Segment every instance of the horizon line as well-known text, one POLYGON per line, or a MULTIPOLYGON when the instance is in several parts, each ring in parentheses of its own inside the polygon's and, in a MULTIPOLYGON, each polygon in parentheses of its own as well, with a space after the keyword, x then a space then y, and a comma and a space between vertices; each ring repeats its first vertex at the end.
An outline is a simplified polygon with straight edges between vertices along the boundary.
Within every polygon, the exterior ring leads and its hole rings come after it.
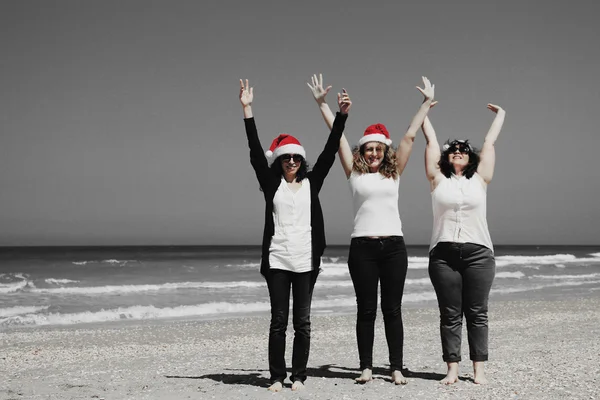
MULTIPOLYGON (((0 245, 0 249, 15 249, 38 248, 125 248, 146 248, 150 247, 161 248, 176 248, 209 247, 219 247, 223 248, 228 247, 256 247, 260 248, 261 244, 174 244, 146 244, 120 245, 103 244, 99 245, 0 245)), ((600 244, 494 244, 494 247, 541 247, 600 247, 600 244)), ((345 244, 330 244, 326 247, 348 247, 350 243, 345 244)), ((406 247, 414 247, 418 246, 427 247, 430 245, 423 243, 421 244, 407 244, 406 247)))

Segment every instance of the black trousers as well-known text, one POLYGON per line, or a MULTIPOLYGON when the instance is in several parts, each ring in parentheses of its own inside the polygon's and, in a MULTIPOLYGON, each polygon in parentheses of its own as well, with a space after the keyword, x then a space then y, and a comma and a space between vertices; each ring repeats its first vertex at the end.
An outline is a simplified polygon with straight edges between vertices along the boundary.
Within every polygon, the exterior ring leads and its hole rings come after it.
POLYGON ((278 381, 283 382, 287 375, 285 357, 286 333, 288 322, 290 304, 290 289, 292 290, 293 302, 293 319, 294 335, 292 361, 292 374, 289 380, 305 382, 306 378, 306 369, 309 355, 311 326, 310 315, 312 296, 316 275, 311 271, 303 273, 296 273, 284 270, 270 269, 267 278, 271 307, 271 317, 268 346, 270 378, 272 383, 278 381))
POLYGON ((442 242, 431 250, 429 260, 429 275, 437 296, 440 313, 440 330, 443 354, 443 360, 447 362, 461 362, 461 341, 463 313, 466 319, 470 354, 470 360, 475 361, 488 361, 488 300, 495 273, 495 259, 491 249, 480 245, 469 243, 458 243, 442 242))
POLYGON ((402 317, 402 299, 408 264, 406 249, 403 237, 399 236, 377 239, 362 237, 352 239, 348 260, 349 270, 354 287, 357 301, 357 316, 356 331, 361 370, 367 368, 372 368, 374 333, 374 327, 377 311, 378 284, 381 280, 381 305, 384 321, 385 331, 389 352, 389 359, 391 370, 401 370, 403 363, 403 341, 404 337, 402 317))

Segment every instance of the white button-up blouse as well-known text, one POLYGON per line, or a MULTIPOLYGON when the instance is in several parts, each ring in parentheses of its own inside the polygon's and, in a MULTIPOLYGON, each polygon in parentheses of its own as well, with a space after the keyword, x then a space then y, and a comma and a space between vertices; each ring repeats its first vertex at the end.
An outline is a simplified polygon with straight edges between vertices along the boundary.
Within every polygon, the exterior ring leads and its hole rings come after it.
POLYGON ((487 185, 479 174, 475 173, 469 180, 465 176, 459 177, 453 174, 450 178, 444 178, 432 192, 433 226, 430 251, 440 242, 473 243, 481 245, 493 250, 493 246, 489 232, 486 216, 486 193, 487 185))

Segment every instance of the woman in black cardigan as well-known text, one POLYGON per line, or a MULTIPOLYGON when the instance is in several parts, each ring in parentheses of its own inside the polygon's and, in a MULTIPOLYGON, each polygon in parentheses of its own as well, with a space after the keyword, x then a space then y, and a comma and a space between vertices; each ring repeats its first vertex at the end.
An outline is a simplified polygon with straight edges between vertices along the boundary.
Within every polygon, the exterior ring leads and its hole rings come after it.
POLYGON ((321 257, 326 246, 323 216, 318 195, 335 158, 351 102, 347 93, 339 97, 339 111, 324 149, 318 158, 312 170, 308 171, 304 149, 292 135, 280 134, 265 154, 260 143, 252 112, 253 90, 246 81, 240 80, 240 100, 244 113, 244 119, 250 152, 250 158, 266 202, 264 230, 262 244, 261 274, 265 277, 269 291, 271 306, 271 319, 269 335, 269 364, 271 385, 268 390, 279 392, 286 377, 285 350, 285 340, 289 311, 290 287, 293 295, 293 311, 294 339, 292 361, 292 390, 301 390, 304 386, 310 343, 310 310, 313 290, 319 270, 321 257))

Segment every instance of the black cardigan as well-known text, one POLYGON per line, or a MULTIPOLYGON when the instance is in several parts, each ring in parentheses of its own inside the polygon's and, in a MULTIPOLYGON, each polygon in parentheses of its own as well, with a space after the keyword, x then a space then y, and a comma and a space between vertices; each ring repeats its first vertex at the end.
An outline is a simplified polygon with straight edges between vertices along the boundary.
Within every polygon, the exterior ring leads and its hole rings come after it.
MULTIPOLYGON (((318 195, 322 187, 324 180, 335 160, 335 156, 339 148, 339 144, 344 128, 347 115, 338 112, 324 149, 318 158, 311 171, 307 173, 311 190, 311 224, 312 262, 314 278, 319 274, 320 259, 325 249, 326 245, 323 214, 318 195)), ((262 244, 260 273, 266 278, 270 270, 269 259, 269 249, 274 232, 273 209, 273 199, 281 182, 281 176, 277 176, 271 171, 259 140, 254 118, 244 119, 250 154, 250 161, 254 169, 265 198, 265 220, 262 244)))

